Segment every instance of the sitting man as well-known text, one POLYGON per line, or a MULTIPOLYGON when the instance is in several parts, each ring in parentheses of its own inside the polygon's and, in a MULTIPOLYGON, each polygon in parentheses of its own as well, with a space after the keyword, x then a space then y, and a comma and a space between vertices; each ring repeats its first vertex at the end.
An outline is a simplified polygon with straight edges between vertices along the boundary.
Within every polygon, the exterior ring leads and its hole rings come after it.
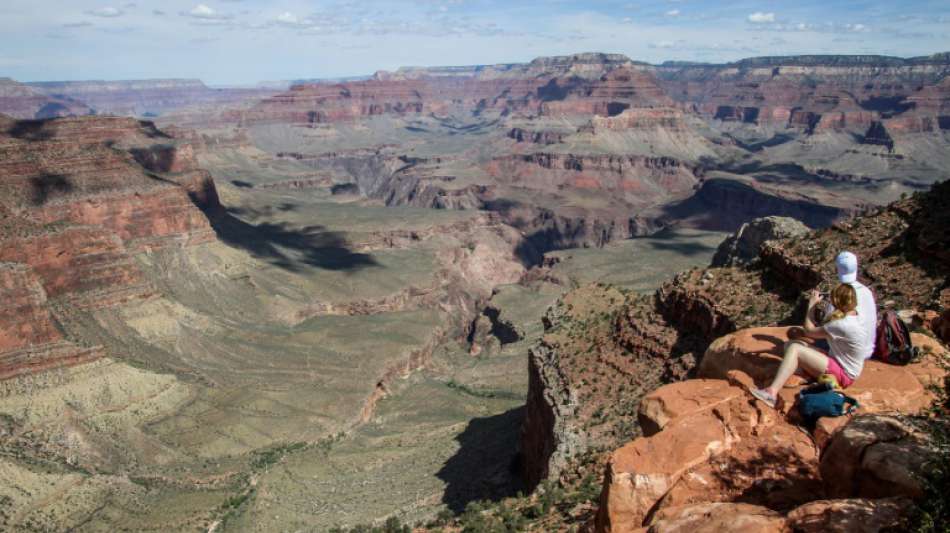
MULTIPOLYGON (((836 266, 838 278, 840 283, 849 285, 854 288, 857 296, 857 317, 867 334, 868 342, 863 348, 861 356, 865 359, 871 358, 873 354, 877 323, 877 309, 875 299, 871 290, 866 286, 857 280, 858 260, 854 253, 843 251, 836 258, 836 266)), ((828 352, 829 346, 826 340, 810 336, 800 328, 794 328, 789 333, 790 338, 795 339, 804 336, 815 340, 813 345, 828 352)), ((835 309, 831 302, 825 300, 824 305, 815 308, 816 313, 821 313, 817 316, 812 316, 812 320, 818 323, 825 321, 820 318, 831 316, 835 309)))
POLYGON ((868 359, 872 356, 874 349, 874 340, 876 336, 877 318, 877 308, 873 294, 869 288, 857 280, 858 262, 857 257, 852 252, 844 251, 836 257, 836 264, 839 282, 851 285, 855 290, 857 297, 857 308, 858 318, 866 332, 869 341, 862 352, 863 359, 868 359))

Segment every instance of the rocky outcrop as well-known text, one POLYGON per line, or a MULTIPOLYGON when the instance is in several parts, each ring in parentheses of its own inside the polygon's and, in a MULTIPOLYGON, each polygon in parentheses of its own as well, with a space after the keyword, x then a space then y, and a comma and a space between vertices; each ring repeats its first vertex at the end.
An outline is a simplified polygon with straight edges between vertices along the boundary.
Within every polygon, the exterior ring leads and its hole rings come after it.
MULTIPOLYGON (((899 519, 906 506, 887 505, 877 510, 877 502, 849 498, 891 498, 920 496, 920 486, 915 473, 920 473, 930 453, 920 434, 894 417, 870 416, 836 419, 846 424, 820 447, 795 424, 791 404, 796 388, 783 390, 786 405, 776 412, 753 399, 747 389, 754 384, 760 385, 774 373, 784 338, 782 329, 743 330, 714 342, 704 356, 698 379, 666 385, 643 397, 638 414, 645 434, 610 454, 596 525, 598 531, 634 531, 645 526, 660 531, 672 519, 698 527, 710 527, 730 517, 757 524, 764 519, 773 529, 787 523, 821 523, 838 509, 855 506, 889 526, 899 519), (761 506, 761 510, 715 506, 739 502, 761 506)), ((872 362, 848 392, 860 398, 862 413, 916 411, 931 401, 923 387, 946 374, 937 363, 949 355, 937 345, 924 361, 902 368, 872 362), (902 404, 894 391, 907 395, 902 404)))
POLYGON ((86 363, 103 357, 102 347, 86 347, 77 345, 65 339, 50 310, 46 293, 41 283, 42 279, 26 264, 0 262, 0 380, 60 367, 86 363))
POLYGON ((876 531, 886 531, 901 529, 908 511, 912 508, 913 502, 905 498, 896 497, 876 499, 848 498, 829 500, 817 500, 801 506, 788 513, 786 527, 794 531, 800 531, 804 533, 843 532, 876 531))
POLYGON ((208 242, 216 238, 205 212, 214 215, 220 207, 211 175, 198 168, 191 147, 174 142, 152 126, 132 119, 85 117, 38 121, 0 120, 0 261, 4 265, 1 285, 6 295, 0 323, 0 379, 93 360, 103 356, 102 347, 77 345, 65 339, 50 311, 52 305, 74 308, 101 308, 153 297, 157 292, 133 258, 133 253, 173 246, 208 242))
POLYGON ((561 143, 566 135, 563 133, 551 131, 532 131, 521 128, 513 128, 508 132, 507 136, 519 143, 527 143, 548 145, 561 143))
POLYGON ((46 304, 47 296, 36 274, 27 265, 12 263, 0 263, 0 318, 0 353, 18 350, 33 345, 47 344, 61 340, 62 336, 54 324, 46 304))
POLYGON ((29 266, 39 279, 47 296, 52 298, 63 297, 81 298, 88 304, 112 302, 117 298, 145 297, 152 292, 145 283, 141 272, 126 249, 122 239, 114 232, 95 226, 56 226, 46 229, 41 229, 29 234, 2 240, 3 246, 0 250, 0 260, 29 266))
POLYGON ((595 116, 591 122, 591 127, 594 131, 603 130, 623 131, 628 130, 651 130, 660 129, 672 132, 678 132, 686 129, 685 115, 683 111, 672 107, 664 107, 652 108, 635 108, 625 109, 619 114, 612 116, 595 116))
POLYGON ((587 189, 612 192, 617 198, 626 200, 632 205, 641 206, 684 195, 696 185, 698 169, 686 163, 665 157, 566 154, 554 153, 537 153, 522 155, 513 155, 496 158, 486 167, 489 174, 507 176, 507 182, 517 186, 547 190, 562 188, 587 189))
POLYGON ((933 330, 945 344, 950 344, 950 307, 947 307, 937 319, 933 321, 932 326, 933 330))
POLYGON ((672 101, 659 86, 654 75, 645 69, 622 67, 610 71, 596 80, 582 81, 577 78, 553 79, 538 90, 538 96, 541 101, 540 112, 543 116, 578 115, 612 117, 632 108, 671 106, 672 101))
POLYGON ((871 123, 864 135, 861 142, 864 144, 885 146, 889 150, 893 150, 894 146, 894 141, 883 124, 876 121, 871 123))
POLYGON ((531 350, 529 357, 529 388, 520 443, 523 479, 532 487, 545 478, 559 476, 574 459, 592 450, 615 445, 617 439, 637 433, 637 410, 641 396, 661 383, 686 376, 699 358, 703 339, 688 330, 677 330, 655 310, 650 298, 623 294, 611 287, 591 286, 572 291, 547 312, 544 318, 545 334, 540 343, 531 350))
POLYGON ((895 496, 918 498, 924 494, 923 481, 918 474, 923 473, 928 462, 933 460, 938 452, 929 443, 926 434, 896 416, 867 415, 857 417, 835 434, 825 448, 821 458, 820 470, 827 495, 833 498, 859 497, 876 498, 895 496))
POLYGON ((149 123, 140 123, 132 119, 90 117, 58 119, 53 121, 11 122, 0 128, 0 189, 5 193, 1 201, 13 215, 40 224, 63 222, 104 227, 138 250, 159 245, 164 241, 207 242, 215 237, 206 217, 196 206, 213 211, 220 206, 210 174, 197 168, 193 153, 187 145, 177 146, 149 123))
MULTIPOLYGON (((950 300, 950 292, 945 289, 950 269, 939 253, 944 234, 935 229, 943 225, 946 211, 939 208, 950 190, 939 184, 932 191, 798 237, 768 241, 761 249, 760 261, 741 267, 696 269, 678 274, 648 299, 610 300, 583 287, 565 297, 561 305, 577 305, 575 297, 586 305, 615 316, 613 329, 587 331, 582 327, 569 342, 545 343, 544 370, 531 370, 540 389, 529 395, 527 410, 548 413, 547 419, 539 416, 523 427, 522 441, 536 441, 534 450, 550 450, 549 454, 526 458, 541 473, 548 464, 565 464, 557 445, 566 434, 574 454, 592 451, 610 439, 596 440, 576 428, 609 427, 617 434, 635 434, 638 429, 628 430, 629 414, 604 408, 606 394, 593 394, 589 374, 597 374, 596 366, 614 374, 614 360, 602 356, 611 353, 625 361, 645 362, 636 378, 614 377, 603 388, 622 387, 645 438, 659 438, 674 419, 696 416, 696 408, 737 386, 740 393, 754 384, 762 387, 775 373, 787 335, 786 324, 801 323, 803 310, 802 291, 835 279, 834 256, 842 249, 854 250, 861 259, 862 277, 868 277, 879 302, 892 306, 943 310, 950 300), (548 380, 563 405, 570 405, 570 409, 544 408, 548 380), (664 386, 660 395, 649 394, 658 384, 674 382, 691 375, 702 379, 664 386), (604 418, 591 416, 595 413, 609 413, 604 418), (596 356, 586 354, 593 344, 596 356), (771 327, 745 330, 763 324, 771 327)), ((934 359, 945 351, 932 337, 914 333, 913 340, 929 358, 906 368, 869 361, 861 378, 849 390, 869 412, 915 413, 933 400, 928 388, 940 379, 943 372, 934 359)), ((819 448, 826 447, 847 418, 820 420, 810 437, 819 448)), ((796 389, 790 387, 781 393, 779 418, 788 425, 796 389)), ((661 487, 678 474, 673 470, 660 472, 666 481, 648 476, 641 478, 650 487, 661 487)), ((928 312, 922 323, 937 329, 939 312, 928 312)), ((548 323, 552 331, 571 326, 556 315, 548 323)), ((636 512, 645 520, 656 501, 636 512)), ((722 435, 740 435, 745 429, 722 429, 722 435)), ((660 459, 647 457, 642 464, 659 464, 660 459)), ((814 473, 818 467, 817 459, 808 464, 814 473)), ((627 483, 636 477, 617 474, 627 483)), ((554 475, 560 474, 562 466, 548 470, 554 475)), ((650 445, 661 449, 661 439, 650 445)), ((789 507, 780 510, 787 519, 789 507)))
POLYGON ((776 217, 772 216, 756 219, 741 226, 737 232, 726 239, 719 247, 711 263, 712 267, 735 266, 748 263, 758 258, 761 245, 766 241, 800 236, 807 232, 808 228, 799 221, 786 217, 776 217))

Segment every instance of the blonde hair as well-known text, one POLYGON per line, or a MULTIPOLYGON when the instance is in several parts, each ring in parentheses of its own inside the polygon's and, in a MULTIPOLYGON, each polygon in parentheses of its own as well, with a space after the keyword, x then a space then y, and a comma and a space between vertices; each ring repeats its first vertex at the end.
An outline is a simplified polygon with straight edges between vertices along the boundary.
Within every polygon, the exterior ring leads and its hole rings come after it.
POLYGON ((835 309, 828 320, 828 322, 844 318, 847 314, 856 309, 857 305, 857 297, 855 289, 849 284, 841 284, 834 289, 831 294, 831 302, 835 309))

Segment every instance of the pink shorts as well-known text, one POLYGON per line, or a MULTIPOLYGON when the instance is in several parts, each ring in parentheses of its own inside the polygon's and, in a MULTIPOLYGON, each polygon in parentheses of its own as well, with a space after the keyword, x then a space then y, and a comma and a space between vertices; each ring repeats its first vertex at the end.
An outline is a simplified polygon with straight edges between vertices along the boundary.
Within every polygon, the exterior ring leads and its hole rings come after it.
POLYGON ((837 380, 839 384, 842 388, 847 388, 855 381, 847 375, 841 366, 834 357, 828 356, 828 364, 826 369, 826 373, 833 375, 837 380))

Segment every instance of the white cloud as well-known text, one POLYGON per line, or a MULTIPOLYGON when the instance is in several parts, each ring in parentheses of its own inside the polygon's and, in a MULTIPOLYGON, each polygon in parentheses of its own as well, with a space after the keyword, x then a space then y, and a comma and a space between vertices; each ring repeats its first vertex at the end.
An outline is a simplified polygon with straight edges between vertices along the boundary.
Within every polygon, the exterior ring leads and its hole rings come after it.
POLYGON ((749 15, 748 18, 749 22, 758 24, 763 23, 774 23, 776 19, 775 13, 771 12, 766 13, 764 12, 756 12, 749 15))
POLYGON ((302 19, 296 15, 290 12, 284 12, 276 17, 273 22, 278 25, 294 28, 309 28, 315 25, 314 22, 309 19, 302 19))
POLYGON ((112 7, 104 7, 96 9, 87 11, 85 12, 89 15, 107 18, 112 18, 121 16, 124 12, 118 8, 112 7))
POLYGON ((674 9, 666 12, 666 16, 674 17, 679 16, 681 12, 680 11, 679 9, 674 9))
POLYGON ((277 17, 277 21, 285 23, 296 24, 300 22, 297 16, 289 12, 285 12, 277 17))
POLYGON ((182 16, 189 16, 195 18, 207 20, 224 20, 232 17, 229 15, 219 13, 212 8, 204 4, 197 4, 194 8, 187 12, 182 12, 182 16))

